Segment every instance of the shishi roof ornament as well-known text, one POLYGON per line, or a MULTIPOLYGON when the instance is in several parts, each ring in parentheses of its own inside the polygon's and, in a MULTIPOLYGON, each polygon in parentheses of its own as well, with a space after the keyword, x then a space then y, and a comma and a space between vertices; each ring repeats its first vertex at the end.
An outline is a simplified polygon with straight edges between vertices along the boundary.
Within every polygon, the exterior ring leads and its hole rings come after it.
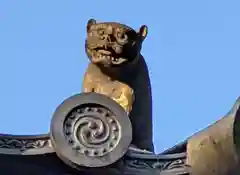
POLYGON ((56 109, 51 120, 50 133, 45 135, 29 136, 0 135, 0 163, 1 174, 33 174, 37 175, 46 174, 70 175, 81 174, 108 174, 117 175, 121 174, 142 175, 233 175, 240 173, 239 161, 240 151, 240 99, 238 99, 229 113, 217 122, 190 137, 183 142, 159 154, 155 154, 152 141, 152 107, 151 86, 146 63, 141 53, 141 49, 148 30, 144 24, 137 31, 126 25, 114 22, 98 22, 91 18, 87 24, 85 50, 89 60, 89 64, 84 76, 81 92, 66 99, 56 109))

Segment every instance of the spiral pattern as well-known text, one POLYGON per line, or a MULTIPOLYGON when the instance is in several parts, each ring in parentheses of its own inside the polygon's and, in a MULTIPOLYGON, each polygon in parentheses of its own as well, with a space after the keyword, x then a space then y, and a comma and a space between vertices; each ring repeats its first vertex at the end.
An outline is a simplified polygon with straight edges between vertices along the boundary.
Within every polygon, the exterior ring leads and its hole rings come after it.
POLYGON ((90 107, 80 106, 73 110, 67 117, 64 124, 65 135, 69 143, 75 151, 76 150, 78 153, 93 157, 102 156, 112 151, 118 144, 121 137, 121 126, 110 111, 100 106, 94 107, 90 107))

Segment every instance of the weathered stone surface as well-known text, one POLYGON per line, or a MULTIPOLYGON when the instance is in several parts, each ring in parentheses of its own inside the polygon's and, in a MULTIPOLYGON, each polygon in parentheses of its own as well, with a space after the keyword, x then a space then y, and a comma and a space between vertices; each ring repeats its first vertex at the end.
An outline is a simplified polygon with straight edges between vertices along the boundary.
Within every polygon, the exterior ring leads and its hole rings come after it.
POLYGON ((238 151, 239 147, 240 131, 239 133, 240 127, 240 97, 236 102, 231 111, 224 117, 218 121, 207 128, 197 133, 193 136, 189 138, 187 145, 187 164, 192 165, 192 170, 194 175, 232 175, 239 174, 240 170, 239 161, 238 162, 239 155, 238 151))

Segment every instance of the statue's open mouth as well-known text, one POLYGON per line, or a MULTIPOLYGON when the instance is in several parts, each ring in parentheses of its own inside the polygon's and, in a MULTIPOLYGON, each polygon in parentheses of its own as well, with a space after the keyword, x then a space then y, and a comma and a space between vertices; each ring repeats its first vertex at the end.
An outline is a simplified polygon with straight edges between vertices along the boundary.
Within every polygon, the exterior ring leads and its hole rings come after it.
POLYGON ((101 59, 106 59, 110 61, 110 59, 112 63, 117 62, 118 62, 121 57, 121 54, 118 54, 111 48, 106 49, 101 47, 102 48, 96 48, 91 50, 92 54, 92 56, 96 57, 97 58, 103 60, 101 59))

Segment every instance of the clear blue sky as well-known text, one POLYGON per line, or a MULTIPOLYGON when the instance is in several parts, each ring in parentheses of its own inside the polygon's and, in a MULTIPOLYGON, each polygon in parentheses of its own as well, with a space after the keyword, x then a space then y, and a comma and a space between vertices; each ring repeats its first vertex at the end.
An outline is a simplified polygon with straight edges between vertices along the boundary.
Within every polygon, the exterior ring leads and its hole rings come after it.
POLYGON ((153 89, 154 141, 157 153, 172 146, 215 121, 226 114, 240 94, 239 68, 240 60, 240 13, 239 9, 240 1, 236 0, 223 1, 219 0, 203 0, 199 1, 187 0, 155 0, 141 1, 137 0, 105 1, 81 1, 43 0, 39 1, 23 0, 19 1, 13 0, 0 0, 0 94, 1 118, 0 132, 15 134, 35 134, 48 132, 51 116, 58 104, 68 97, 80 91, 83 74, 88 62, 84 50, 85 27, 87 20, 91 17, 101 21, 118 21, 129 25, 136 29, 143 24, 149 25, 149 34, 145 41, 142 52, 149 66, 153 89))

